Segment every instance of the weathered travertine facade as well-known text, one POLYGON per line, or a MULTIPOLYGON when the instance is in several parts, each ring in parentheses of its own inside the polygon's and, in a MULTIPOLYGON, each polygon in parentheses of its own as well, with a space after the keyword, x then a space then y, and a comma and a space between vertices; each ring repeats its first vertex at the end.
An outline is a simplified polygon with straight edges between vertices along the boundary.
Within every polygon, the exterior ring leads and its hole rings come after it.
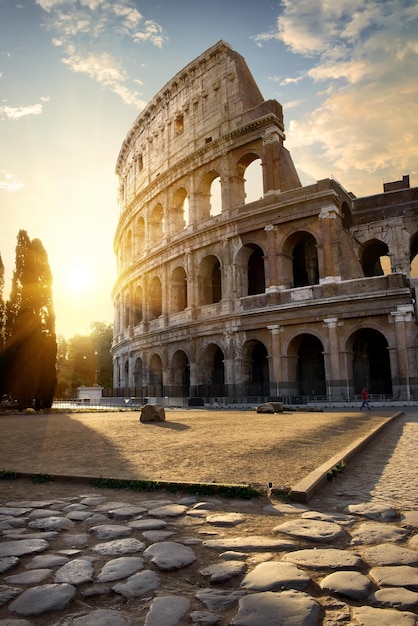
POLYGON ((114 242, 119 274, 113 291, 115 314, 113 351, 115 388, 135 396, 227 398, 230 403, 254 398, 310 395, 334 401, 352 399, 365 385, 371 394, 390 395, 402 399, 418 398, 418 383, 416 359, 417 337, 415 295, 410 278, 410 263, 418 251, 418 188, 409 187, 409 178, 386 185, 383 194, 357 199, 332 178, 302 187, 290 155, 284 146, 283 109, 278 102, 264 100, 243 58, 222 40, 187 66, 166 84, 137 118, 122 145, 116 168, 120 181, 120 216, 114 242), (259 162, 260 192, 257 200, 248 201, 246 171, 259 162), (383 272, 380 258, 389 260, 391 266, 383 272))

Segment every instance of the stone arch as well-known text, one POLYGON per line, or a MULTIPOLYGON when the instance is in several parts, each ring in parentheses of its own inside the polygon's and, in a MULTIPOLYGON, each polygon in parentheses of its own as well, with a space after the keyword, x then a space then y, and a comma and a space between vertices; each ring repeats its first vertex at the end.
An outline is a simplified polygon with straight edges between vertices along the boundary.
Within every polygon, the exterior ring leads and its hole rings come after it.
POLYGON ((380 276, 384 275, 384 270, 382 266, 382 257, 386 257, 389 251, 387 244, 377 239, 372 239, 363 246, 361 253, 361 263, 365 277, 380 276))
POLYGON ((246 204, 252 202, 262 199, 264 194, 263 187, 263 179, 262 162, 260 157, 255 157, 246 168, 244 174, 245 202, 246 204))
POLYGON ((217 344, 210 342, 202 353, 199 364, 199 369, 201 380, 201 385, 199 385, 199 396, 215 396, 223 397, 225 392, 225 379, 224 352, 217 344))
POLYGON ((173 198, 172 206, 170 210, 170 233, 175 234, 188 226, 189 220, 189 204, 188 193, 185 187, 179 187, 175 192, 173 198))
POLYGON ((355 331, 349 338, 347 342, 347 357, 348 378, 352 381, 354 393, 359 394, 364 386, 370 394, 392 394, 392 379, 388 341, 384 335, 376 329, 372 328, 362 328, 355 331))
POLYGON ((315 237, 310 233, 306 231, 298 231, 289 236, 283 247, 284 255, 284 271, 286 278, 286 284, 289 280, 290 285, 294 287, 302 287, 319 283, 319 274, 317 248, 317 243, 315 237))
POLYGON ((200 266, 199 277, 199 302, 201 305, 205 305, 219 302, 222 298, 222 283, 220 262, 217 256, 213 255, 208 255, 202 259, 200 266))
POLYGON ((150 282, 148 298, 149 298, 149 319, 151 320, 156 318, 162 315, 162 288, 160 278, 156 276, 150 282))
POLYGON ((143 291, 141 285, 137 285, 134 292, 133 305, 133 322, 134 326, 139 325, 143 320, 143 291))
POLYGON ((163 396, 163 372, 162 359, 158 353, 154 353, 150 360, 149 366, 148 387, 148 396, 159 397, 163 396))
POLYGON ((221 181, 219 173, 215 170, 211 170, 203 175, 200 180, 197 198, 198 205, 195 212, 197 221, 201 221, 213 216, 220 214, 222 210, 221 187, 220 183, 221 181))
POLYGON ((183 267, 179 266, 173 270, 171 276, 169 290, 170 304, 169 309, 171 314, 182 311, 187 307, 187 276, 183 267))
POLYGON ((143 380, 143 363, 141 358, 137 357, 135 360, 133 376, 133 380, 134 386, 137 390, 142 388, 143 380))
POLYGON ((245 244, 238 252, 235 261, 237 291, 238 297, 243 297, 263 293, 265 292, 265 273, 264 252, 258 244, 250 242, 245 244))
POLYGON ((172 382, 171 395, 175 397, 185 397, 189 395, 190 381, 190 365, 188 355, 182 350, 177 350, 174 354, 171 361, 172 382))
POLYGON ((258 395, 268 395, 270 391, 269 382, 269 374, 268 353, 264 343, 255 339, 250 339, 243 346, 242 352, 243 356, 243 380, 248 382, 247 395, 255 396, 258 395))
POLYGON ((259 178, 253 170, 255 166, 249 169, 248 168, 254 161, 261 162, 260 155, 250 150, 238 158, 235 168, 234 204, 239 205, 251 202, 263 196, 262 171, 261 172, 261 188, 259 178), (246 173, 248 177, 248 182, 246 179, 246 173))
POLYGON ((135 228, 134 245, 134 255, 137 256, 144 250, 146 245, 145 240, 145 221, 142 216, 138 216, 136 220, 135 228))
POLYGON ((418 277, 418 233, 416 233, 411 237, 410 246, 410 268, 411 276, 415 278, 418 277))
POLYGON ((164 218, 164 211, 161 203, 158 203, 151 212, 149 220, 149 242, 151 246, 158 245, 161 243, 164 235, 164 227, 165 223, 164 218))
POLYGON ((291 369, 289 372, 289 381, 294 381, 296 390, 299 395, 308 395, 322 396, 326 395, 326 384, 324 354, 324 348, 320 339, 314 335, 309 333, 303 333, 296 336, 290 343, 288 347, 288 355, 291 359, 291 369))

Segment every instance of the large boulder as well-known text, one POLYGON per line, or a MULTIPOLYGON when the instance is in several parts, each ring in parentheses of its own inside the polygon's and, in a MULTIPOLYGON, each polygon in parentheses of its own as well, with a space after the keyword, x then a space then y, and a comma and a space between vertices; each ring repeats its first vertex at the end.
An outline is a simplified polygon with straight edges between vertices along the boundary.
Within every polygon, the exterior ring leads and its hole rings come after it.
POLYGON ((161 422, 165 421, 165 410, 163 406, 158 404, 145 404, 141 409, 140 422, 161 422))
POLYGON ((284 403, 280 402, 271 401, 271 402, 261 404, 257 406, 256 411, 258 413, 271 413, 269 414, 283 412, 283 404, 284 403))

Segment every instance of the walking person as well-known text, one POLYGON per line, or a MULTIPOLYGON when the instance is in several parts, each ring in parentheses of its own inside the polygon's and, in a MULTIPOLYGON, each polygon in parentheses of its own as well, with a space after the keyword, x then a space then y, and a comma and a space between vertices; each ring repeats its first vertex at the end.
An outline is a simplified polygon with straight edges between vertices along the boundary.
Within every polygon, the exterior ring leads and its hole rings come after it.
POLYGON ((368 394, 366 388, 363 388, 361 393, 362 403, 360 407, 360 411, 361 410, 365 407, 367 407, 370 412, 371 409, 369 403, 369 399, 368 394))

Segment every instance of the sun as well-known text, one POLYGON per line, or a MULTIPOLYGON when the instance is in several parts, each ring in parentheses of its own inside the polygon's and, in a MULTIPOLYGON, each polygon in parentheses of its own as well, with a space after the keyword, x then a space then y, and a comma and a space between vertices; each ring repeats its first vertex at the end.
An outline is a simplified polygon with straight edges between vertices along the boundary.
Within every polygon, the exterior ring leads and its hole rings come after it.
POLYGON ((89 289, 91 287, 92 281, 91 273, 89 271, 87 267, 80 265, 74 265, 68 270, 67 282, 69 290, 75 295, 80 294, 85 294, 89 289))

